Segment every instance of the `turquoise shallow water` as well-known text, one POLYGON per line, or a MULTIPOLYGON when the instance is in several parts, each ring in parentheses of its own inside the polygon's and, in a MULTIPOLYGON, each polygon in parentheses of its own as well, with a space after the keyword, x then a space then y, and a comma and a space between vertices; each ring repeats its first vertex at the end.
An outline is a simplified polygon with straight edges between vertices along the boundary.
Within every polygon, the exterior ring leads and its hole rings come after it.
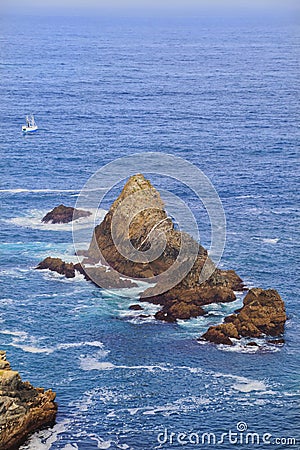
MULTIPOLYGON (((1 188, 1 310, 0 347, 6 350, 13 367, 34 384, 53 388, 57 393, 59 411, 55 428, 36 434, 24 449, 93 449, 100 448, 146 450, 158 447, 157 434, 163 432, 212 432, 219 436, 230 429, 236 431, 237 422, 247 422, 249 432, 270 433, 274 437, 299 437, 299 301, 297 259, 299 213, 297 191, 299 133, 297 128, 298 104, 296 85, 298 74, 297 30, 291 25, 200 25, 195 21, 142 21, 66 18, 1 18, 1 104, 5 106, 5 114, 0 116, 1 126, 6 131, 1 140, 2 183, 1 188), (197 343, 196 338, 212 323, 216 323, 242 303, 241 296, 233 305, 211 305, 208 316, 174 325, 158 323, 151 318, 141 320, 128 310, 130 299, 103 292, 79 277, 69 280, 33 269, 42 258, 49 255, 72 259, 74 251, 70 226, 40 225, 43 214, 59 203, 74 205, 81 187, 98 168, 117 157, 146 151, 161 151, 180 156, 197 165, 211 179, 221 198, 227 218, 227 242, 221 265, 236 270, 249 286, 275 287, 286 301, 288 317, 285 347, 266 346, 260 351, 235 347, 233 351, 197 343), (20 132, 24 114, 33 111, 40 128, 35 136, 23 136, 20 132)), ((148 174, 157 188, 170 189, 187 203, 196 214, 204 244, 208 242, 208 230, 197 200, 185 186, 148 174)), ((212 445, 185 445, 185 448, 251 448, 247 445, 225 442, 212 445)), ((169 442, 160 446, 167 449, 183 447, 169 442)), ((148 304, 146 312, 153 315, 157 308, 148 304)), ((288 447, 283 443, 272 447, 283 449, 288 447)))

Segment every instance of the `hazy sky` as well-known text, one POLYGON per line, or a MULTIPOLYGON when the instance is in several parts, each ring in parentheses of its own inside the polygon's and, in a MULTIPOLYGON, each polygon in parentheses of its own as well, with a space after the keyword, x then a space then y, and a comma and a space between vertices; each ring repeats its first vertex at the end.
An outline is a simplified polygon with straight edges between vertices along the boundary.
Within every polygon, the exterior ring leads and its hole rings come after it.
POLYGON ((64 10, 72 13, 73 11, 104 10, 134 10, 141 11, 145 10, 160 11, 176 11, 180 10, 184 11, 195 10, 215 10, 254 11, 269 10, 270 12, 278 10, 286 11, 298 9, 300 4, 299 0, 0 0, 1 4, 0 10, 4 10, 27 11, 32 10, 32 12, 46 11, 59 12, 64 10))

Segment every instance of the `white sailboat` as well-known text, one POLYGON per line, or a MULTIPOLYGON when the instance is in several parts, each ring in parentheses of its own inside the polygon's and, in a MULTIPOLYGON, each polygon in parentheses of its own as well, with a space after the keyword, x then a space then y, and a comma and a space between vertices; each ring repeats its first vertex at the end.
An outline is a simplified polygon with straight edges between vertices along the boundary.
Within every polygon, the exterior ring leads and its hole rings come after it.
POLYGON ((37 131, 38 127, 35 122, 34 116, 32 115, 27 115, 26 118, 26 125, 23 125, 22 128, 22 132, 25 133, 32 133, 36 131, 37 131))

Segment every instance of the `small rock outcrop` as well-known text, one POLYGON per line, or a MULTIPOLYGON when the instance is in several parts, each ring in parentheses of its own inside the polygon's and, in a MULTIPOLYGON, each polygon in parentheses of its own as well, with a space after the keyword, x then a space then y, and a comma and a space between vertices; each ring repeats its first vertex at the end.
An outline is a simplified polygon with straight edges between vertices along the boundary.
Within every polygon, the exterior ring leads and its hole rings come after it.
POLYGON ((9 362, 6 359, 6 352, 0 350, 0 446, 0 450, 13 450, 18 448, 27 438, 31 434, 37 430, 54 424, 58 405, 54 402, 56 395, 52 390, 45 391, 43 388, 35 388, 28 382, 23 382, 18 372, 11 369, 9 362))
POLYGON ((36 268, 36 269, 41 270, 49 269, 50 270, 66 276, 66 278, 74 278, 76 274, 75 269, 75 267, 73 263, 67 263, 61 260, 60 258, 46 257, 43 261, 40 262, 36 268))
POLYGON ((87 217, 91 215, 91 212, 89 211, 82 210, 76 209, 72 207, 68 207, 62 204, 61 204, 49 212, 42 218, 42 222, 46 223, 50 222, 54 224, 65 223, 73 222, 72 221, 83 217, 87 217))
POLYGON ((48 269, 52 271, 56 272, 69 278, 73 278, 78 274, 82 274, 86 280, 91 281, 99 285, 104 284, 108 288, 127 288, 136 287, 137 285, 130 280, 119 276, 116 272, 111 271, 104 267, 99 267, 89 268, 89 272, 86 271, 83 264, 78 263, 74 265, 72 262, 68 263, 58 258, 47 257, 37 265, 36 270, 43 270, 48 269), (90 276, 92 273, 92 277, 90 276))
MULTIPOLYGON (((208 330, 201 338, 217 344, 222 344, 233 345, 232 338, 239 339, 243 337, 256 338, 267 336, 277 337, 283 334, 286 317, 285 306, 283 301, 277 291, 273 289, 264 290, 260 288, 251 288, 244 299, 242 308, 236 313, 225 318, 224 323, 216 326, 211 326, 208 330)), ((282 340, 276 342, 282 343, 282 340)))

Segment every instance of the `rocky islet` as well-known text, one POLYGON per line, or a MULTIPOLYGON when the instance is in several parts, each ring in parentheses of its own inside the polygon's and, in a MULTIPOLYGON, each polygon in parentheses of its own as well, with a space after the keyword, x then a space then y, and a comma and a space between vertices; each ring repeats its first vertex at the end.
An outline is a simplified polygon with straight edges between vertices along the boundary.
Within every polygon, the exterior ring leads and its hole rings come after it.
MULTIPOLYGON (((246 291, 243 281, 234 270, 221 270, 213 265, 205 248, 185 233, 175 229, 173 222, 167 214, 164 203, 159 193, 141 173, 130 177, 120 194, 111 206, 101 223, 95 227, 92 239, 88 251, 83 252, 84 257, 80 264, 66 263, 56 258, 48 257, 38 265, 38 269, 49 269, 73 278, 77 272, 82 273, 86 278, 105 288, 114 288, 131 287, 135 285, 133 280, 150 279, 161 275, 160 290, 155 286, 150 287, 140 294, 140 301, 161 305, 161 309, 156 313, 155 318, 162 321, 175 322, 179 319, 185 320, 206 314, 203 306, 213 303, 232 302, 236 300, 236 291, 246 291), (188 273, 181 280, 179 272, 175 273, 175 284, 169 289, 163 289, 164 275, 176 263, 183 241, 192 249, 195 257, 188 273), (154 259, 141 258, 141 261, 124 256, 120 249, 129 247, 145 255, 160 240, 162 235, 165 240, 163 251, 154 259), (199 281, 205 262, 213 268, 211 276, 203 282, 199 281), (176 284, 176 275, 179 280, 176 284)), ((264 290, 257 288, 249 291, 244 300, 244 306, 238 313, 225 318, 224 323, 210 328, 202 338, 212 342, 232 345, 232 340, 242 337, 281 336, 286 318, 283 300, 275 290, 264 290)))

